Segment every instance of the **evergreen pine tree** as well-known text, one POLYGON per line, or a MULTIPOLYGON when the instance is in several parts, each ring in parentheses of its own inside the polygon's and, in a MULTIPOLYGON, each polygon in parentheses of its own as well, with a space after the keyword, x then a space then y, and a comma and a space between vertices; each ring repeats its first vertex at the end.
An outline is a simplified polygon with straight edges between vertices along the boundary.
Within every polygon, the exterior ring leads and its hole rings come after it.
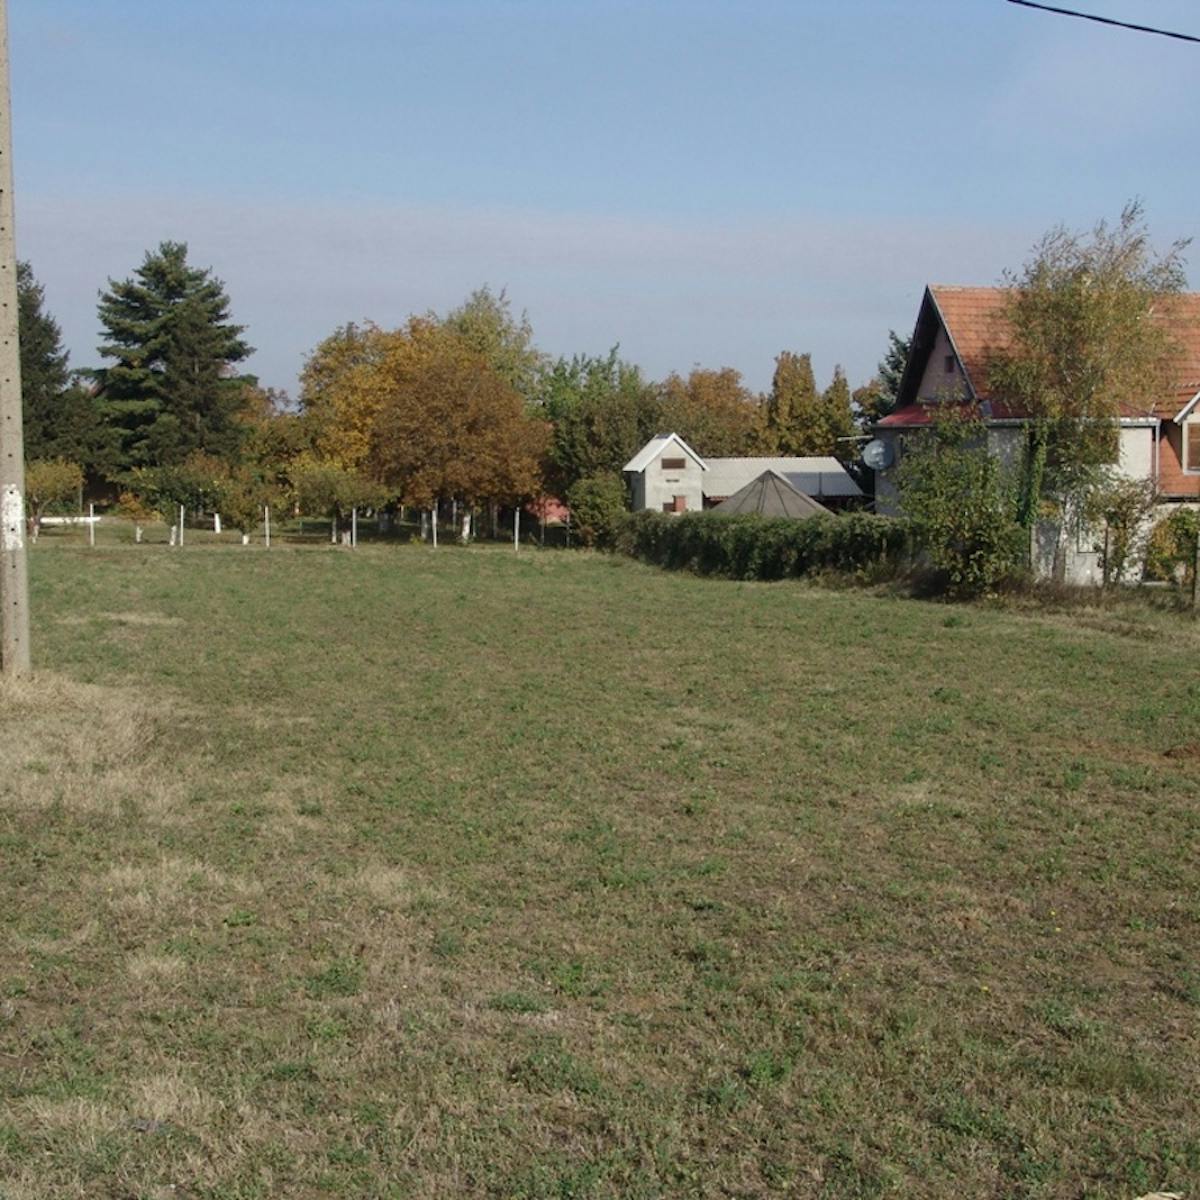
POLYGON ((207 270, 188 266, 186 243, 164 242, 153 252, 148 252, 133 278, 109 283, 109 290, 102 293, 98 312, 108 340, 99 348, 102 356, 115 362, 98 372, 102 412, 119 440, 118 467, 123 468, 178 463, 197 450, 227 458, 236 454, 242 430, 237 418, 246 397, 243 381, 232 376, 231 367, 253 352, 241 337, 245 327, 229 322, 229 301, 222 283, 207 270))
POLYGON ((853 397, 853 405, 859 427, 865 433, 869 433, 874 424, 894 410, 898 402, 900 386, 910 351, 910 339, 901 338, 894 330, 890 330, 888 336, 888 347, 884 357, 878 364, 876 376, 867 384, 855 390, 853 397))
POLYGON ((17 264, 18 313, 25 453, 28 460, 47 459, 56 456, 58 452, 55 446, 56 422, 69 378, 68 356, 61 343, 61 331, 58 324, 44 309, 44 288, 36 281, 29 263, 22 261, 17 264))

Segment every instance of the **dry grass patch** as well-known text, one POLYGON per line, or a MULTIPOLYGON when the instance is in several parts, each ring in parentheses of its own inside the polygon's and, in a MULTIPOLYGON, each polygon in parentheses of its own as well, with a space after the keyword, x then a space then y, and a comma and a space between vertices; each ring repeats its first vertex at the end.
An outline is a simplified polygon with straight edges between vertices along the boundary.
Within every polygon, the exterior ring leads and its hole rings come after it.
POLYGON ((0 728, 4 737, 4 771, 0 781, 0 797, 15 808, 35 810, 58 808, 77 813, 116 816, 134 810, 159 818, 177 818, 182 783, 162 754, 163 714, 151 696, 125 688, 80 683, 50 672, 40 672, 32 680, 0 680, 0 728))
POLYGON ((185 1130, 199 1130, 211 1122, 219 1107, 215 1100, 200 1090, 191 1079, 176 1072, 165 1072, 134 1080, 129 1087, 127 1105, 133 1120, 138 1123, 153 1122, 173 1125, 185 1130))
POLYGON ((129 915, 143 914, 161 917, 166 910, 179 917, 202 914, 222 905, 247 900, 261 895, 264 886, 259 881, 227 874, 200 860, 189 858, 168 856, 146 864, 126 864, 112 868, 95 878, 94 891, 100 895, 111 909, 129 915))
POLYGON ((126 968, 129 978, 139 985, 160 983, 173 984, 178 983, 186 974, 188 969, 187 964, 183 958, 175 954, 140 951, 130 955, 127 961, 126 968))
POLYGON ((140 610, 140 611, 108 612, 97 612, 84 615, 73 615, 60 618, 60 623, 67 625, 84 625, 94 621, 98 621, 127 626, 162 627, 178 626, 184 624, 182 618, 158 612, 140 610))

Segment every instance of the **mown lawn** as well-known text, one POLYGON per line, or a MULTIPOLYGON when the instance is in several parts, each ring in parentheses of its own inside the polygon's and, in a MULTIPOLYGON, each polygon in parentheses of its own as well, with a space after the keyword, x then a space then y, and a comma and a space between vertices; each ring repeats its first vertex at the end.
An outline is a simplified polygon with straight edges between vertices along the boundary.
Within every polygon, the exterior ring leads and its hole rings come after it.
POLYGON ((1040 616, 805 587, 705 581, 591 555, 446 548, 70 547, 45 541, 31 557, 40 681, 0 693, 0 1197, 136 1198, 367 1197, 1123 1197, 1200 1187, 1200 637, 1192 622, 1133 610, 1040 616))

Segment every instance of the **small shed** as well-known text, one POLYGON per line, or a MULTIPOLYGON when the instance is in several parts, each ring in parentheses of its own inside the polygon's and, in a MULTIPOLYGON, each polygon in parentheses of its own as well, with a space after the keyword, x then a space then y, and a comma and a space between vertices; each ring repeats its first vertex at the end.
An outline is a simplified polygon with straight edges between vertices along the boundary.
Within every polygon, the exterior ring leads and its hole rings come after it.
POLYGON ((797 489, 781 474, 769 468, 710 511, 716 514, 731 515, 754 513, 764 516, 803 519, 820 515, 830 515, 830 510, 797 489))
POLYGON ((632 504, 634 511, 649 510, 676 513, 701 510, 704 506, 703 474, 708 468, 707 464, 676 432, 655 435, 622 469, 631 478, 632 504))

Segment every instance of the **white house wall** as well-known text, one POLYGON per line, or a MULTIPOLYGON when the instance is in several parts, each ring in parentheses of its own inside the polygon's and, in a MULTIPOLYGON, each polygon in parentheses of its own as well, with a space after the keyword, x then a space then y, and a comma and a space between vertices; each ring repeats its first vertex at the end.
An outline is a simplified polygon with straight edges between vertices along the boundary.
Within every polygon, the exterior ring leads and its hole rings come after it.
MULTIPOLYGON (((1041 523, 1034 544, 1034 573, 1043 577, 1052 577, 1056 550, 1062 554, 1063 578, 1072 584, 1099 584, 1102 580, 1102 555, 1096 547, 1098 535, 1091 531, 1074 529, 1062 535, 1055 524, 1041 523)), ((1148 426, 1123 426, 1119 432, 1119 469, 1130 477, 1149 480, 1155 477, 1155 448, 1154 429, 1148 426)), ((893 482, 895 468, 902 454, 899 430, 879 430, 877 436, 892 443, 894 451, 893 467, 876 475, 876 511, 882 515, 897 516, 901 512, 898 493, 893 482)), ((991 426, 988 431, 988 447, 990 452, 1014 470, 1020 466, 1025 443, 1025 430, 1018 426, 991 426)), ((920 436, 925 430, 909 430, 907 436, 920 436)))
POLYGON ((917 399, 925 401, 948 399, 961 399, 966 389, 966 378, 945 329, 939 326, 933 349, 928 358, 917 393, 917 399), (947 355, 953 358, 952 371, 946 371, 945 366, 947 355))
POLYGON ((1018 469, 1022 464, 1026 442, 1026 432, 1023 427, 1001 426, 993 426, 988 428, 987 437, 988 451, 994 457, 1007 469, 1018 469))
POLYGON ((635 508, 663 511, 665 505, 671 504, 676 496, 685 496, 688 511, 700 511, 703 507, 703 472, 699 464, 674 444, 668 444, 635 479, 634 496, 635 508), (663 470, 662 458, 671 459, 683 459, 685 464, 682 469, 663 470))
POLYGON ((1150 427, 1127 427, 1120 429, 1119 448, 1119 467, 1121 471, 1133 478, 1144 479, 1154 479, 1156 474, 1155 451, 1155 430, 1150 427))

